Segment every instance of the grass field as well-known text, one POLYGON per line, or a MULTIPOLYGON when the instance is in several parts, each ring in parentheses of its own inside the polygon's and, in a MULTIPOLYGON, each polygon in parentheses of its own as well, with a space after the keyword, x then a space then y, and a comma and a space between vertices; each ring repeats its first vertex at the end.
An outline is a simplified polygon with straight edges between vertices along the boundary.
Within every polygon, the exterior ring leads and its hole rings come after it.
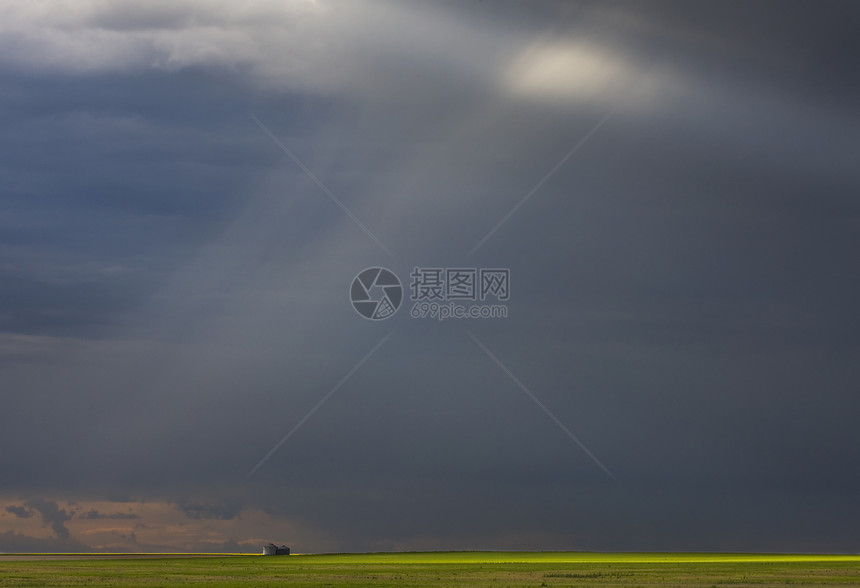
POLYGON ((679 554, 651 553, 608 554, 580 552, 430 552, 410 553, 304 555, 265 557, 256 555, 165 557, 102 556, 97 558, 57 554, 30 559, 0 557, 0 586, 187 586, 195 583, 213 586, 264 586, 288 584, 292 586, 370 585, 385 586, 684 586, 860 586, 860 556, 846 555, 679 554))

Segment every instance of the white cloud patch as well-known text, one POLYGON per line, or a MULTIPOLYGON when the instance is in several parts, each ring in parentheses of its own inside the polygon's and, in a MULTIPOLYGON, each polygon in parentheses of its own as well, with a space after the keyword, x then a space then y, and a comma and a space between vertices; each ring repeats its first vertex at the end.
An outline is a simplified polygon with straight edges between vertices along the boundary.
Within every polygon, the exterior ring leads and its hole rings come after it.
MULTIPOLYGON (((515 29, 501 28, 494 19, 472 20, 438 6, 356 2, 338 3, 297 0, 282 2, 259 0, 244 3, 183 1, 138 3, 85 0, 76 3, 0 3, 0 64, 27 69, 78 74, 153 70, 174 71, 192 67, 217 67, 250 76, 259 86, 313 92, 349 92, 398 100, 406 87, 428 86, 427 92, 440 90, 440 84, 481 87, 527 99, 591 101, 609 92, 625 90, 642 79, 642 66, 588 37, 586 23, 577 38, 556 38, 526 26, 515 29)), ((664 74, 658 83, 650 73, 653 88, 667 85, 664 74)))
POLYGON ((225 2, 150 2, 145 4, 129 2, 106 2, 92 0, 77 2, 49 3, 5 3, 0 10, 3 61, 20 66, 76 73, 114 71, 130 68, 152 68, 177 69, 192 65, 216 65, 237 66, 259 62, 268 51, 280 50, 285 63, 296 63, 304 36, 321 26, 325 11, 312 2, 252 2, 240 8, 225 2), (277 38, 279 47, 271 46, 277 38))
POLYGON ((194 66, 227 68, 252 75, 258 83, 268 86, 327 91, 346 87, 371 88, 399 68, 390 68, 392 60, 439 59, 456 68, 476 66, 476 45, 503 44, 488 31, 481 32, 434 8, 354 2, 335 5, 305 0, 278 2, 260 0, 243 3, 186 1, 141 3, 88 1, 58 3, 0 3, 0 62, 12 67, 78 74, 153 69, 172 71, 194 66), (451 42, 440 43, 440 37, 451 42))

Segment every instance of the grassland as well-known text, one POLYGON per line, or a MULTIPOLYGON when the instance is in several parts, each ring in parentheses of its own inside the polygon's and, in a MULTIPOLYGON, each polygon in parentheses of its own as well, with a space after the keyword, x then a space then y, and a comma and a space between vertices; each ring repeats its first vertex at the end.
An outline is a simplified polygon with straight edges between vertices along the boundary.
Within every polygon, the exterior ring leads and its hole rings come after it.
POLYGON ((580 552, 431 552, 411 553, 301 555, 269 557, 246 555, 215 557, 143 557, 115 556, 94 558, 56 554, 35 559, 0 559, 0 586, 187 586, 194 584, 223 587, 284 585, 297 586, 369 585, 382 586, 682 586, 860 586, 860 556, 842 555, 683 554, 643 553, 608 554, 580 552))

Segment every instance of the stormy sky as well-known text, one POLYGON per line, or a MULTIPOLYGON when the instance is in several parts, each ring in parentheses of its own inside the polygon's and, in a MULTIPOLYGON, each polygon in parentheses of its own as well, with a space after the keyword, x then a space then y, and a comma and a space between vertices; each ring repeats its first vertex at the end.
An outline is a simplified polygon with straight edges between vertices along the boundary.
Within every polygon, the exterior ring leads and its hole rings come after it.
POLYGON ((0 551, 255 551, 265 542, 289 543, 295 551, 422 549, 495 549, 858 551, 860 368, 860 68, 860 8, 854 2, 464 2, 198 1, 21 3, 0 4, 0 551), (507 318, 437 319, 411 317, 410 273, 416 268, 509 269, 507 318), (350 305, 350 285, 359 271, 376 265, 390 269, 402 281, 406 300, 392 317, 372 322, 350 305))

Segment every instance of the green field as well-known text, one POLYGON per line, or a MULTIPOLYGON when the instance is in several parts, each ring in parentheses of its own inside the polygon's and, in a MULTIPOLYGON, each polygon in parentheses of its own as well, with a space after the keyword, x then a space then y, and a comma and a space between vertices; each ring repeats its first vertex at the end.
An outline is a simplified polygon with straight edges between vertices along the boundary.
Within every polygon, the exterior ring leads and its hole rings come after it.
POLYGON ((265 557, 256 555, 165 557, 108 556, 96 559, 57 554, 31 559, 14 559, 0 555, 0 586, 187 586, 193 584, 216 586, 265 586, 281 584, 296 586, 366 585, 447 586, 657 586, 860 586, 860 555, 838 555, 696 554, 552 552, 430 552, 410 553, 303 555, 265 557))

